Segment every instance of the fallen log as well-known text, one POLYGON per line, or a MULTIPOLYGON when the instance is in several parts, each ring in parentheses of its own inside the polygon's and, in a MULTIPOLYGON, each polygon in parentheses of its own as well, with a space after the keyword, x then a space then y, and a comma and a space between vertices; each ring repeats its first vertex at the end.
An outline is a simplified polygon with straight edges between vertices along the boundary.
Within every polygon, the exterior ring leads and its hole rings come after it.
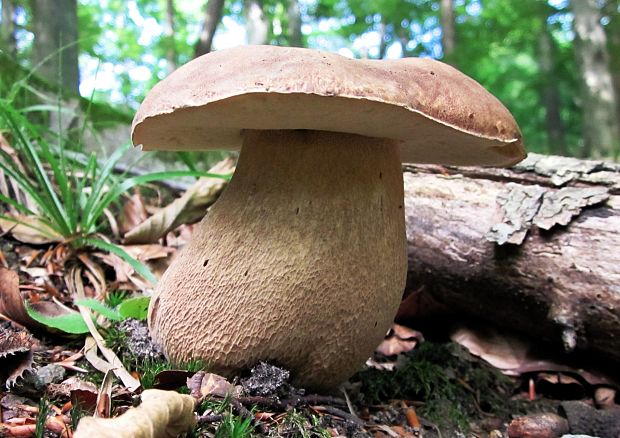
POLYGON ((566 352, 591 354, 620 365, 620 166, 612 163, 531 154, 526 161, 510 169, 459 168, 428 165, 404 165, 404 174, 409 259, 408 292, 423 290, 456 315, 490 322, 497 326, 515 330, 562 347, 566 352))

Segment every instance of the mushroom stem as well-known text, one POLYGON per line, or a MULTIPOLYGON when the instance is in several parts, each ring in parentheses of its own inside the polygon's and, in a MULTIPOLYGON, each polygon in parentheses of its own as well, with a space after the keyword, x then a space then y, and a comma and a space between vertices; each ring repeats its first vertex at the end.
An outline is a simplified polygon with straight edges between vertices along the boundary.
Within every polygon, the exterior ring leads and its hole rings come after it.
POLYGON ((343 133, 299 130, 253 131, 244 132, 244 143, 235 174, 227 189, 198 226, 192 239, 162 277, 151 303, 148 321, 154 336, 172 361, 203 359, 210 363, 214 372, 231 374, 262 360, 275 362, 290 369, 296 383, 316 389, 331 388, 345 380, 359 368, 382 339, 390 326, 404 290, 407 265, 402 176, 398 142, 343 133))

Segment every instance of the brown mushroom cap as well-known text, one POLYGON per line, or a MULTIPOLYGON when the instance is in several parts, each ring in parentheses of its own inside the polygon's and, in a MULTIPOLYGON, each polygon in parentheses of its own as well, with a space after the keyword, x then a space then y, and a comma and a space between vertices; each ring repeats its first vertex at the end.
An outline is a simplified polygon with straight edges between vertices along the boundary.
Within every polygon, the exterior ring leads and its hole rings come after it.
POLYGON ((464 165, 511 165, 523 159, 525 155, 520 131, 509 111, 477 82, 448 65, 431 59, 407 58, 396 60, 353 60, 336 54, 308 49, 268 46, 244 46, 210 53, 183 66, 153 88, 142 104, 133 121, 133 141, 147 150, 183 150, 240 149, 243 129, 303 129, 340 132, 400 140, 402 161, 464 165))

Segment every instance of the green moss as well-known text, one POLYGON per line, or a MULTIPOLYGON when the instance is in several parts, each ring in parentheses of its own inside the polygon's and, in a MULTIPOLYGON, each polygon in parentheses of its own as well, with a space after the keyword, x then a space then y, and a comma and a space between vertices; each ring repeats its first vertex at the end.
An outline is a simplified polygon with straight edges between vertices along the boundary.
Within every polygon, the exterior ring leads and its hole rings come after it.
POLYGON ((443 428, 456 430, 464 433, 468 432, 470 420, 476 419, 489 412, 501 418, 508 418, 514 407, 510 397, 513 385, 511 381, 496 370, 468 357, 468 353, 456 344, 435 344, 426 342, 408 355, 403 365, 391 372, 368 369, 359 373, 353 378, 361 383, 359 403, 363 405, 377 404, 394 399, 417 400, 424 404, 416 410, 421 416, 443 428))

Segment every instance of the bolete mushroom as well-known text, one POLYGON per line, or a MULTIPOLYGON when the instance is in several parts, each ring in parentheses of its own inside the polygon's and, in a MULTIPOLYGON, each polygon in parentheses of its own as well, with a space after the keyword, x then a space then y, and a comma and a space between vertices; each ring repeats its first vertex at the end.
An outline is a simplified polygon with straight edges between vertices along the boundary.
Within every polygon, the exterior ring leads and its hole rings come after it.
POLYGON ((147 150, 241 149, 237 168, 230 184, 196 229, 190 243, 176 258, 158 284, 149 308, 149 328, 172 361, 207 360, 214 372, 230 375, 263 359, 289 368, 296 383, 317 389, 333 388, 354 373, 377 346, 390 326, 402 296, 407 268, 401 161, 470 165, 512 165, 525 157, 519 128, 507 109, 475 81, 446 64, 429 59, 356 60, 316 50, 267 46, 246 46, 207 54, 185 65, 151 89, 133 121, 133 141, 147 150))

